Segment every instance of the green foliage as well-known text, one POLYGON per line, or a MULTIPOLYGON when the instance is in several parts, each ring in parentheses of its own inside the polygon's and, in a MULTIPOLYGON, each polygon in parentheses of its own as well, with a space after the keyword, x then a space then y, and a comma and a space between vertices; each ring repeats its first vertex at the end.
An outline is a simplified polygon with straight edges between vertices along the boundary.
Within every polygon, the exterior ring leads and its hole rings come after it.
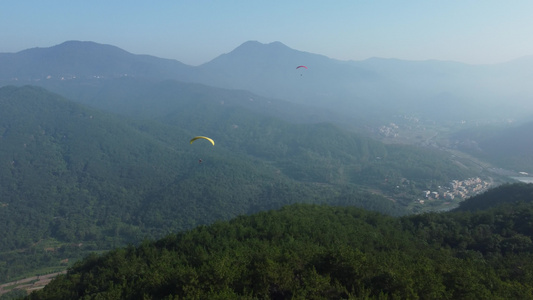
POLYGON ((9 300, 20 299, 26 296, 27 296, 27 292, 23 290, 16 289, 14 290, 13 290, 4 294, 0 295, 0 300, 9 300))
POLYGON ((529 202, 533 201, 533 184, 519 183, 515 184, 506 184, 492 189, 480 195, 472 197, 461 203, 459 207, 454 210, 458 211, 469 211, 484 210, 498 205, 507 204, 516 204, 520 202, 529 202))
POLYGON ((533 233, 529 219, 533 212, 533 207, 530 203, 518 209, 494 209, 474 213, 464 212, 435 213, 395 218, 359 209, 297 204, 280 209, 236 218, 228 222, 217 222, 211 225, 198 227, 190 231, 171 235, 154 242, 146 241, 136 247, 131 246, 114 250, 103 255, 93 255, 72 267, 67 274, 53 281, 41 291, 32 294, 28 299, 114 298, 131 299, 394 299, 533 299, 533 247, 531 240, 533 233))
POLYGON ((465 130, 455 133, 452 137, 457 147, 462 150, 502 168, 533 173, 533 157, 531 149, 533 149, 533 122, 530 122, 518 125, 501 124, 498 126, 493 125, 491 126, 486 125, 465 130))
POLYGON ((0 282, 13 280, 33 269, 44 267, 65 268, 60 262, 68 258, 72 261, 92 251, 109 249, 131 243, 138 243, 144 238, 157 238, 173 232, 189 229, 199 225, 300 202, 326 203, 362 206, 392 214, 403 214, 405 210, 385 198, 367 193, 353 187, 332 184, 334 179, 313 178, 310 172, 324 168, 315 162, 313 169, 305 170, 304 164, 310 160, 302 160, 300 164, 300 178, 290 178, 291 170, 277 165, 265 158, 274 159, 276 154, 253 155, 228 146, 232 141, 246 149, 246 144, 256 145, 246 136, 227 136, 233 140, 217 137, 217 147, 205 147, 199 143, 191 145, 187 142, 193 134, 173 124, 166 125, 155 121, 138 121, 86 108, 39 88, 31 87, 3 87, 0 91, 0 169, 0 260, 5 266, 0 269, 0 282), (47 240, 57 240, 57 244, 50 246, 45 245, 47 240), (205 162, 198 164, 200 158, 205 162))
POLYGON ((424 151, 409 147, 387 145, 341 130, 330 124, 294 124, 253 112, 269 106, 265 99, 250 100, 250 93, 208 89, 200 94, 201 88, 168 81, 159 84, 134 97, 130 93, 117 91, 111 84, 108 93, 102 91, 101 103, 108 101, 116 111, 123 109, 126 116, 120 116, 85 107, 36 87, 4 87, 0 89, 0 224, 0 262, 6 265, 0 269, 0 283, 13 280, 31 271, 46 268, 56 270, 66 267, 65 258, 71 262, 93 251, 106 250, 129 244, 137 244, 145 238, 160 238, 170 233, 265 210, 277 209, 288 204, 305 203, 357 206, 392 215, 402 215, 408 212, 400 201, 393 202, 380 194, 396 193, 395 186, 407 179, 411 181, 407 193, 416 194, 432 182, 443 182, 468 175, 443 158, 442 153, 424 151), (216 146, 188 143, 189 137, 204 134, 216 139, 216 146), (258 107, 247 106, 242 103, 263 103, 258 107), (57 241, 53 246, 47 245, 47 241, 57 241), (131 104, 126 96, 132 96, 131 104))

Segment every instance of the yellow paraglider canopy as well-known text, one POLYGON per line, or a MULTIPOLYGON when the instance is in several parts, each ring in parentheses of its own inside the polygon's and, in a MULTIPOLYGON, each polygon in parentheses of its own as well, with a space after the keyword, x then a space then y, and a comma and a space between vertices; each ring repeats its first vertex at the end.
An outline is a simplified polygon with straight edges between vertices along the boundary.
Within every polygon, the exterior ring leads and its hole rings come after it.
POLYGON ((202 139, 208 140, 208 141, 212 143, 213 147, 215 144, 215 142, 210 138, 203 136, 197 136, 195 137, 190 140, 190 144, 192 144, 195 140, 202 139))

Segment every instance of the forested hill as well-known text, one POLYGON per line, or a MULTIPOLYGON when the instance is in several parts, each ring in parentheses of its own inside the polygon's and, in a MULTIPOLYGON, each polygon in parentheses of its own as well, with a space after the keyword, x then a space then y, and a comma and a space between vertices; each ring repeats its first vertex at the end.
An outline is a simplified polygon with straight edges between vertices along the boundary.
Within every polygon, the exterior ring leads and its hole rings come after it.
POLYGON ((285 100, 263 97, 248 91, 218 88, 196 83, 190 83, 173 80, 165 80, 159 81, 133 77, 124 77, 120 78, 83 80, 48 81, 40 84, 49 90, 53 91, 73 100, 98 109, 139 118, 155 118, 164 116, 170 112, 180 110, 190 112, 195 115, 199 115, 205 107, 206 103, 213 102, 217 108, 241 107, 252 112, 297 123, 316 123, 320 122, 355 123, 352 116, 342 118, 340 114, 336 114, 327 109, 317 108, 303 104, 295 104, 285 100), (191 110, 191 105, 195 105, 195 111, 191 110))
POLYGON ((393 191, 396 186, 400 187, 394 194, 412 196, 425 189, 435 189, 440 185, 447 185, 450 180, 479 176, 478 168, 471 163, 442 151, 435 151, 408 146, 386 145, 331 125, 328 121, 339 120, 338 115, 320 112, 310 107, 293 105, 286 101, 260 97, 249 92, 223 89, 168 80, 156 83, 130 78, 123 78, 115 80, 98 81, 82 88, 74 82, 67 82, 56 88, 78 101, 97 108, 138 119, 150 120, 195 132, 208 132, 218 140, 217 145, 223 145, 234 152, 250 155, 273 163, 288 175, 298 180, 327 181, 331 183, 359 183, 393 191))
POLYGON ((36 86, 0 88, 0 205, 0 263, 10 261, 6 268, 0 268, 0 283, 26 274, 47 273, 66 268, 59 263, 68 259, 70 263, 90 251, 108 249, 130 243, 138 243, 145 237, 158 238, 172 232, 190 229, 196 226, 296 203, 322 203, 360 207, 393 215, 407 214, 411 205, 422 190, 446 184, 453 179, 469 178, 478 174, 447 153, 406 146, 386 145, 324 123, 310 124, 296 124, 260 114, 241 106, 222 105, 211 97, 175 97, 174 93, 165 93, 181 86, 168 81, 152 99, 157 108, 151 117, 136 115, 121 116, 87 108, 36 86), (197 135, 207 135, 216 141, 215 147, 199 141, 189 145, 190 138, 197 135))
POLYGON ((457 148, 462 150, 502 168, 533 173, 533 122, 530 121, 520 125, 508 124, 504 127, 490 126, 481 126, 461 131, 453 135, 453 140, 457 148))
MULTIPOLYGON (((407 211, 400 205, 382 196, 365 192, 353 184, 336 184, 326 181, 318 182, 304 179, 313 179, 309 168, 332 169, 323 163, 336 159, 316 160, 311 166, 301 165, 296 161, 284 170, 270 161, 254 157, 242 151, 235 151, 214 132, 217 143, 215 147, 198 142, 190 146, 189 141, 192 136, 207 133, 199 128, 186 130, 175 125, 152 121, 133 120, 84 107, 40 88, 28 86, 24 87, 4 87, 0 89, 0 225, 0 262, 4 267, 0 268, 0 282, 4 282, 30 272, 47 272, 63 268, 58 262, 68 259, 72 261, 90 251, 108 249, 129 243, 137 243, 146 237, 157 238, 169 233, 192 228, 196 226, 298 202, 355 205, 392 214, 403 214, 407 211)), ((234 142, 245 146, 251 137, 234 135, 234 142)), ((296 151, 306 143, 301 141, 293 145, 296 151)), ((305 156, 304 162, 310 161, 313 156, 305 156)))
MULTIPOLYGON (((153 242, 146 241, 137 247, 131 246, 114 250, 102 255, 91 255, 54 280, 42 290, 32 294, 26 299, 78 299, 82 298, 147 299, 533 299, 533 202, 524 194, 521 204, 494 205, 489 209, 476 212, 460 212, 434 213, 396 218, 355 208, 308 205, 291 205, 278 210, 239 217, 228 222, 218 222, 209 226, 203 226, 153 242)), ((533 185, 514 185, 506 188, 512 194, 516 189, 533 191, 533 185)), ((507 202, 503 195, 500 202, 507 202)))
POLYGON ((516 184, 508 184, 499 186, 484 193, 473 197, 461 203, 458 208, 454 209, 454 211, 471 211, 484 210, 501 205, 510 204, 518 204, 522 202, 533 202, 533 184, 518 183, 516 184))

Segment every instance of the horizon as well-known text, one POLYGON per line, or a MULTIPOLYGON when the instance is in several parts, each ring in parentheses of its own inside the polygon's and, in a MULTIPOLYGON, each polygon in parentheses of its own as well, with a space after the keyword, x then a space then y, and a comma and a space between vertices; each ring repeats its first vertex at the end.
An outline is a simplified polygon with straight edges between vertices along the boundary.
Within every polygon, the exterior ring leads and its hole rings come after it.
POLYGON ((19 50, 12 52, 0 52, 0 54, 16 54, 27 50, 36 49, 46 49, 55 47, 70 42, 78 42, 82 43, 86 42, 115 47, 134 55, 145 55, 152 56, 157 58, 174 60, 190 66, 199 66, 215 59, 220 56, 231 52, 243 45, 249 42, 257 42, 263 45, 267 45, 275 43, 280 43, 294 51, 306 52, 317 55, 322 55, 334 60, 343 61, 363 61, 371 59, 395 60, 406 61, 433 61, 450 62, 471 65, 494 65, 513 61, 533 56, 533 55, 526 55, 509 59, 504 61, 492 63, 470 63, 452 60, 430 59, 404 59, 392 57, 380 57, 374 56, 357 60, 351 60, 353 59, 345 60, 327 56, 321 53, 315 53, 307 51, 304 49, 295 49, 287 45, 281 41, 274 41, 265 43, 255 40, 248 40, 243 42, 227 52, 221 53, 206 61, 198 65, 189 64, 179 59, 162 57, 149 53, 136 53, 112 44, 105 43, 101 43, 97 41, 81 40, 67 40, 60 43, 48 46, 38 46, 19 50))
POLYGON ((494 0, 480 2, 472 0, 454 0, 441 3, 432 3, 416 0, 406 3, 397 3, 393 1, 373 2, 343 2, 333 5, 316 1, 275 2, 261 3, 241 1, 237 0, 223 3, 203 1, 188 2, 164 0, 156 4, 134 1, 127 4, 99 1, 89 3, 60 0, 49 3, 35 0, 22 1, 8 0, 3 2, 3 8, 0 14, 0 26, 11 29, 0 32, 0 53, 14 53, 35 47, 46 48, 71 40, 89 41, 116 46, 133 54, 146 54, 162 58, 173 59, 192 66, 200 65, 234 49, 245 42, 253 40, 266 44, 279 41, 293 49, 323 55, 333 59, 359 61, 374 57, 407 60, 435 60, 459 62, 469 64, 495 64, 533 55, 533 21, 529 13, 533 8, 533 2, 521 0, 509 4, 494 0))

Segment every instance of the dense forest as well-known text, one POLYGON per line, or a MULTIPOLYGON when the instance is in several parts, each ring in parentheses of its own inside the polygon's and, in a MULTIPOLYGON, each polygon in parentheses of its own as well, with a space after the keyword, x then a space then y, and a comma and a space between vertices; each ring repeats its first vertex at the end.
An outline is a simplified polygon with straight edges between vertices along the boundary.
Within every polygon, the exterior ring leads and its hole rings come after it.
POLYGON ((190 231, 169 235, 159 241, 145 241, 138 246, 120 248, 101 255, 93 254, 73 266, 66 275, 61 275, 42 290, 31 294, 27 299, 309 299, 533 299, 533 185, 515 184, 489 191, 472 201, 468 200, 456 211, 399 217, 393 217, 352 207, 336 207, 321 205, 297 204, 270 211, 198 227, 190 231))
MULTIPOLYGON (((492 109, 489 89, 482 91, 483 106, 442 91, 436 98, 426 84, 411 86, 411 82, 442 82, 441 71, 419 72, 440 69, 451 75, 461 66, 431 62, 413 65, 398 61, 369 60, 363 63, 342 63, 312 54, 293 50, 280 43, 264 45, 251 41, 203 66, 192 67, 173 61, 132 54, 112 46, 86 42, 68 42, 56 47, 29 50, 0 56, 0 172, 0 283, 71 269, 34 298, 44 298, 273 298, 277 299, 348 298, 531 298, 531 231, 530 185, 504 186, 460 204, 455 212, 420 214, 432 210, 447 210, 459 204, 463 199, 422 201, 422 191, 445 191, 450 181, 478 177, 498 183, 497 175, 487 173, 487 166, 428 143, 421 147, 383 143, 367 137, 373 128, 409 106, 408 113, 430 115, 434 122, 478 115, 505 116, 504 110, 492 109), (314 65, 311 72, 294 73, 293 62, 302 59, 314 65), (216 140, 216 146, 199 142, 188 144, 191 137, 204 134, 216 140), (250 62, 261 62, 259 68, 250 68, 250 62), (41 86, 3 86, 7 84, 41 86)), ((511 131, 482 135, 471 153, 496 164, 524 168, 531 163, 530 139, 515 139, 530 135, 530 124, 511 131)), ((0 300, 23 296, 16 288, 0 300)), ((466 143, 454 145, 462 151, 473 136, 466 134, 466 143)), ((473 75, 487 72, 469 68, 473 75)))
MULTIPOLYGON (((342 66, 325 58, 292 50, 279 43, 264 45, 253 42, 198 68, 152 57, 132 55, 118 48, 90 43, 71 42, 48 49, 35 49, 1 57, 3 66, 0 84, 32 84, 41 86, 0 86, 0 283, 67 270, 71 271, 33 298, 62 298, 278 298, 526 298, 531 296, 531 269, 525 258, 531 255, 531 217, 529 203, 519 202, 532 196, 528 185, 505 186, 461 204, 455 212, 419 214, 431 210, 449 210, 463 199, 421 201, 422 191, 445 190, 450 181, 479 177, 497 183, 496 175, 487 173, 485 166, 438 148, 383 143, 367 137, 371 127, 385 121, 384 111, 395 112, 401 98, 426 97, 414 90, 401 95, 381 87, 380 61, 369 60, 367 66, 342 66), (286 66, 301 56, 321 63, 311 72, 281 74, 286 66), (217 146, 188 140, 199 134, 215 139, 217 146), (247 58, 267 64, 261 68, 250 68, 247 58), (273 54, 288 61, 275 63, 265 58, 273 54)), ((450 110, 467 110, 464 100, 445 98, 427 103, 428 112, 441 105, 450 110)), ((515 165, 531 155, 524 146, 510 158, 515 165)), ((496 156, 508 150, 502 142, 491 154, 496 156)), ((16 289, 0 298, 7 299, 23 295, 16 289)), ((482 115, 478 105, 470 105, 482 115)))
POLYGON ((147 237, 161 237, 171 232, 188 229, 199 225, 297 202, 340 203, 359 205, 393 214, 402 213, 403 209, 385 198, 346 187, 293 181, 270 164, 226 150, 222 147, 207 148, 201 144, 189 145, 188 140, 193 134, 177 127, 171 127, 152 122, 138 122, 86 108, 38 88, 27 87, 21 88, 6 87, 1 89, 0 131, 2 140, 0 147, 1 169, 0 221, 4 230, 0 231, 0 260, 5 267, 0 269, 0 282, 7 281, 38 267, 60 266, 59 261, 68 258, 72 261, 85 253, 138 242, 147 237))
POLYGON ((288 204, 305 203, 356 206, 396 216, 409 213, 406 203, 418 195, 420 190, 447 183, 451 179, 471 177, 478 173, 467 168, 457 166, 449 154, 406 146, 385 145, 326 123, 296 124, 253 112, 237 106, 220 107, 220 102, 199 97, 194 101, 191 95, 172 100, 161 95, 155 98, 154 105, 167 114, 139 115, 117 115, 84 106, 37 87, 8 87, 0 88, 0 203, 0 265, 0 283, 35 274, 44 274, 60 270, 88 253, 162 237, 168 234, 243 215, 279 208, 288 204), (216 146, 188 142, 192 136, 206 133, 217 141, 216 146), (173 101, 179 103, 173 110, 170 105, 173 101), (200 109, 202 114, 191 114, 200 109))

